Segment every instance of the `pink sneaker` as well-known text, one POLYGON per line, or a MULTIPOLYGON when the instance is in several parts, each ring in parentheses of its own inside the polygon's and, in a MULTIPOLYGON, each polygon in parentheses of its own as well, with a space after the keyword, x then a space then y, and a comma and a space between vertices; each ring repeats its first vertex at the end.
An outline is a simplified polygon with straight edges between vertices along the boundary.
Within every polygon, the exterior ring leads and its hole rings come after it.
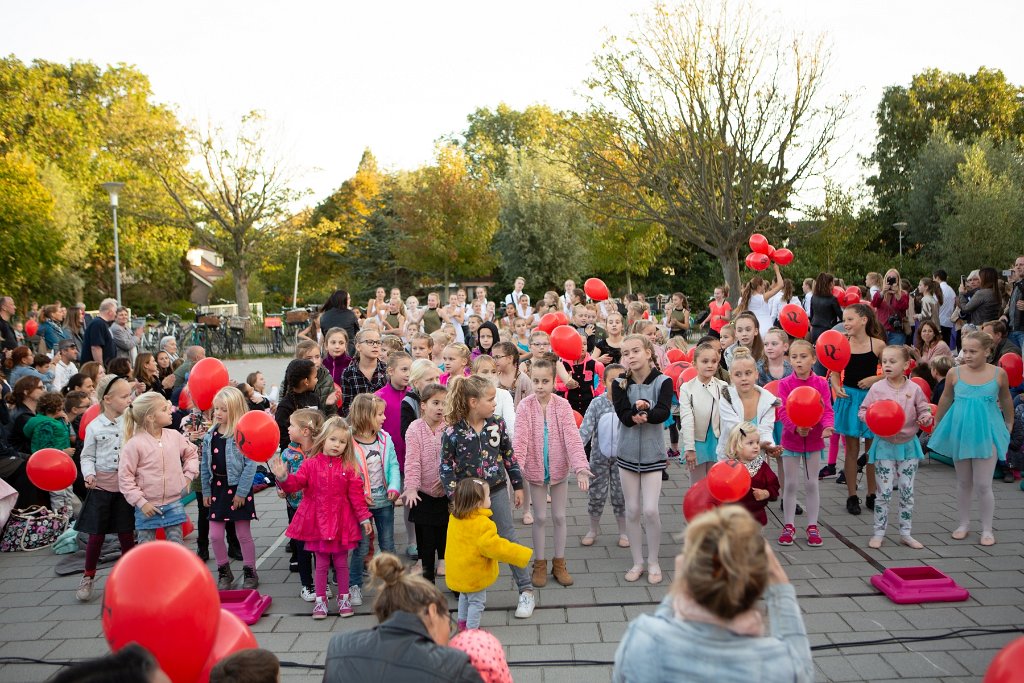
POLYGON ((326 599, 317 597, 312 616, 313 620, 320 620, 328 618, 328 607, 326 599))
POLYGON ((341 594, 338 599, 338 604, 339 616, 343 618, 354 616, 354 613, 349 594, 341 594))
POLYGON ((807 544, 811 547, 819 547, 823 545, 823 541, 818 530, 817 525, 809 525, 807 528, 807 544))
POLYGON ((794 541, 795 527, 790 524, 786 524, 783 529, 783 530, 778 539, 778 544, 782 546, 788 546, 792 545, 794 541))

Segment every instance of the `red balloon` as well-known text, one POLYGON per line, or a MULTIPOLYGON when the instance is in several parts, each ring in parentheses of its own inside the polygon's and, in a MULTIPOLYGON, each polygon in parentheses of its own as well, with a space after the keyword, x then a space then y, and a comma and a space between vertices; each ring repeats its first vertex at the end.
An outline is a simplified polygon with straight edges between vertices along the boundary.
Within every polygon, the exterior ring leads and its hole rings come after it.
POLYGON ((670 363, 680 362, 685 360, 685 353, 683 350, 676 348, 671 348, 667 350, 666 355, 667 358, 670 363))
POLYGON ((937 404, 929 403, 929 407, 931 412, 933 422, 927 426, 922 426, 921 429, 926 433, 930 434, 934 429, 936 425, 935 419, 936 419, 938 407, 937 404))
POLYGON ((26 473, 32 483, 39 488, 46 491, 59 491, 65 489, 73 484, 77 475, 77 469, 71 457, 63 451, 53 448, 44 448, 32 454, 26 463, 26 473))
POLYGON ((832 289, 832 294, 837 300, 841 302, 845 301, 845 292, 842 288, 835 284, 832 289))
POLYGON ((229 384, 229 375, 227 369, 219 359, 209 357, 203 359, 196 363, 189 374, 187 384, 194 402, 197 408, 204 411, 212 407, 213 400, 217 392, 229 384))
POLYGON ((706 479, 709 491, 712 496, 723 503, 734 503, 744 497, 751 487, 751 476, 746 466, 735 459, 716 463, 709 471, 706 479))
POLYGON ((698 375, 698 370, 693 367, 685 367, 682 372, 681 377, 681 382, 685 383, 697 377, 698 375))
POLYGON ((786 266, 792 263, 794 256, 792 251, 786 248, 779 248, 781 249, 776 249, 772 257, 775 263, 781 266, 786 266))
POLYGON ((753 252, 765 255, 769 255, 770 245, 766 237, 759 233, 755 233, 750 236, 748 244, 753 252))
POLYGON ((571 362, 577 361, 580 357, 584 348, 582 340, 577 330, 567 325, 560 325, 551 332, 550 339, 552 350, 562 359, 571 362))
POLYGON ((550 312, 542 316, 537 326, 539 330, 550 334, 558 325, 556 313, 550 312))
POLYGON ((220 661, 230 655, 246 649, 255 649, 259 647, 256 639, 247 625, 236 615, 222 608, 220 611, 219 624, 214 642, 202 672, 196 681, 209 681, 212 668, 220 661))
POLYGON ((683 360, 687 362, 692 363, 693 362, 696 348, 696 346, 692 346, 684 352, 683 360))
POLYGON ((708 485, 707 479, 702 479, 692 486, 690 488, 684 496, 683 505, 684 518, 689 522, 699 515, 716 507, 720 504, 711 494, 708 485))
POLYGON ((789 418, 797 427, 810 428, 818 424, 824 413, 824 406, 821 395, 813 388, 809 386, 802 386, 795 389, 788 395, 786 403, 786 411, 789 418))
POLYGON ((27 337, 33 337, 37 334, 39 327, 38 322, 34 319, 29 318, 24 325, 24 331, 27 337))
POLYGON ((584 291, 589 298, 596 302, 604 301, 610 298, 610 291, 604 282, 598 278, 588 278, 584 284, 584 291))
POLYGON ((235 428, 235 438, 239 448, 246 457, 257 462, 265 462, 271 458, 278 448, 280 437, 280 431, 275 420, 270 414, 263 411, 258 410, 248 412, 239 419, 235 428))
POLYGON ((191 404, 191 397, 187 386, 185 386, 179 394, 178 403, 178 408, 183 411, 189 409, 191 404))
POLYGON ((852 285, 846 288, 846 305, 852 305, 861 302, 861 293, 859 287, 852 285))
MULTIPOLYGON (((182 537, 186 538, 196 530, 190 518, 186 514, 186 520, 181 524, 182 532, 182 537)), ((155 533, 155 538, 162 540, 166 540, 166 531, 162 528, 158 528, 155 533)))
POLYGON ((153 541, 139 546, 123 556, 115 565, 108 578, 103 596, 102 621, 105 636, 112 650, 117 651, 133 641, 151 652, 174 683, 194 683, 203 669, 216 638, 220 619, 220 602, 213 576, 197 555, 179 544, 166 541, 153 541))
POLYGON ((760 253, 751 253, 746 258, 746 264, 748 268, 758 271, 762 271, 768 268, 770 264, 770 260, 767 255, 760 253))
POLYGON ((1011 387, 1016 387, 1024 381, 1024 360, 1019 354, 1009 353, 1001 357, 998 364, 1006 373, 1011 387))
POLYGON ((573 413, 577 428, 581 426, 583 419, 583 415, 578 412, 574 410, 573 413))
POLYGON ((779 312, 779 321, 784 331, 788 334, 796 338, 805 338, 809 330, 809 323, 807 315, 802 306, 795 304, 786 304, 779 312))
POLYGON ((99 404, 95 404, 90 406, 83 415, 80 421, 78 434, 80 439, 85 440, 86 430, 89 423, 99 414, 101 409, 99 404))
POLYGON ((555 327, 563 325, 569 325, 569 321, 566 315, 563 311, 556 311, 554 314, 556 323, 555 327))
POLYGON ((990 663, 984 676, 983 683, 1024 683, 1024 669, 1021 665, 1024 660, 1024 636, 1012 641, 1001 650, 990 663))
POLYGON ((768 249, 766 253, 770 260, 774 261, 774 255, 776 251, 777 251, 775 247, 769 244, 768 249))
POLYGON ((780 380, 773 380, 765 385, 763 388, 768 391, 773 395, 777 397, 779 396, 780 384, 780 380))
POLYGON ((895 400, 883 400, 874 403, 867 409, 865 421, 872 433, 881 437, 891 437, 898 433, 905 425, 906 417, 902 408, 895 400))
POLYGON ((683 382, 682 375, 685 369, 682 362, 680 361, 668 365, 662 372, 672 380, 675 391, 678 392, 683 382))
POLYGON ((923 391, 925 398, 930 398, 932 390, 928 383, 924 378, 920 377, 913 377, 910 381, 917 385, 923 391))
POLYGON ((815 346, 817 360, 828 369, 834 372, 842 372, 850 361, 851 350, 848 338, 840 332, 833 330, 828 330, 820 335, 815 346))

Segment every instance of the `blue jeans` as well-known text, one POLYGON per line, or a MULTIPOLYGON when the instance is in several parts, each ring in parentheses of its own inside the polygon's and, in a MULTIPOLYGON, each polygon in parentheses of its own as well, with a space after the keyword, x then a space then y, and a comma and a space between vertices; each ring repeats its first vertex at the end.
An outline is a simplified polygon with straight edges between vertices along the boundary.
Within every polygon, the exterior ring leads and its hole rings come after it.
MULTIPOLYGON (((395 553, 394 538, 394 507, 392 503, 380 508, 370 508, 376 530, 378 544, 381 551, 395 553)), ((349 586, 363 587, 363 563, 369 549, 369 538, 364 534, 362 539, 356 549, 352 551, 349 563, 349 586)))
POLYGON ((484 610, 486 601, 486 589, 481 591, 468 593, 460 593, 458 604, 458 622, 466 622, 466 629, 479 629, 482 615, 484 610))
POLYGON ((902 332, 897 332, 887 332, 887 344, 892 345, 906 345, 906 335, 902 332))
POLYGON ((1010 331, 1008 336, 1011 342, 1019 348, 1024 349, 1024 331, 1010 331))

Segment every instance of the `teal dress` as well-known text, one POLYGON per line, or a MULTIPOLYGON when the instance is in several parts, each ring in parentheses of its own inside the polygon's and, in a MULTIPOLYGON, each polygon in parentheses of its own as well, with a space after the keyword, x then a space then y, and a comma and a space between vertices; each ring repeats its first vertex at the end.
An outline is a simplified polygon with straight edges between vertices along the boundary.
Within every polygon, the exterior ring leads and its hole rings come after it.
POLYGON ((717 451, 719 440, 710 424, 704 441, 695 441, 696 464, 700 465, 717 462, 717 451))
POLYGON ((1010 438, 998 402, 999 389, 997 379, 998 373, 988 382, 978 385, 968 383, 960 378, 959 367, 956 367, 957 381, 954 387, 954 400, 949 410, 937 426, 928 443, 930 449, 953 460, 976 459, 986 459, 992 456, 994 449, 1000 461, 1004 461, 1010 438))

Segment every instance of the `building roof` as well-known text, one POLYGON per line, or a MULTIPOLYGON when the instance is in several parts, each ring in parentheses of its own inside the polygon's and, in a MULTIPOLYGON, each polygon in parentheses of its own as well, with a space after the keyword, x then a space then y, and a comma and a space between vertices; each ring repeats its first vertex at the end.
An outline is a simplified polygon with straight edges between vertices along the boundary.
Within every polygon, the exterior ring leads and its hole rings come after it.
POLYGON ((208 286, 212 287, 214 282, 224 277, 226 273, 224 268, 218 266, 204 257, 200 259, 198 266, 190 262, 189 267, 190 274, 196 279, 208 286))

